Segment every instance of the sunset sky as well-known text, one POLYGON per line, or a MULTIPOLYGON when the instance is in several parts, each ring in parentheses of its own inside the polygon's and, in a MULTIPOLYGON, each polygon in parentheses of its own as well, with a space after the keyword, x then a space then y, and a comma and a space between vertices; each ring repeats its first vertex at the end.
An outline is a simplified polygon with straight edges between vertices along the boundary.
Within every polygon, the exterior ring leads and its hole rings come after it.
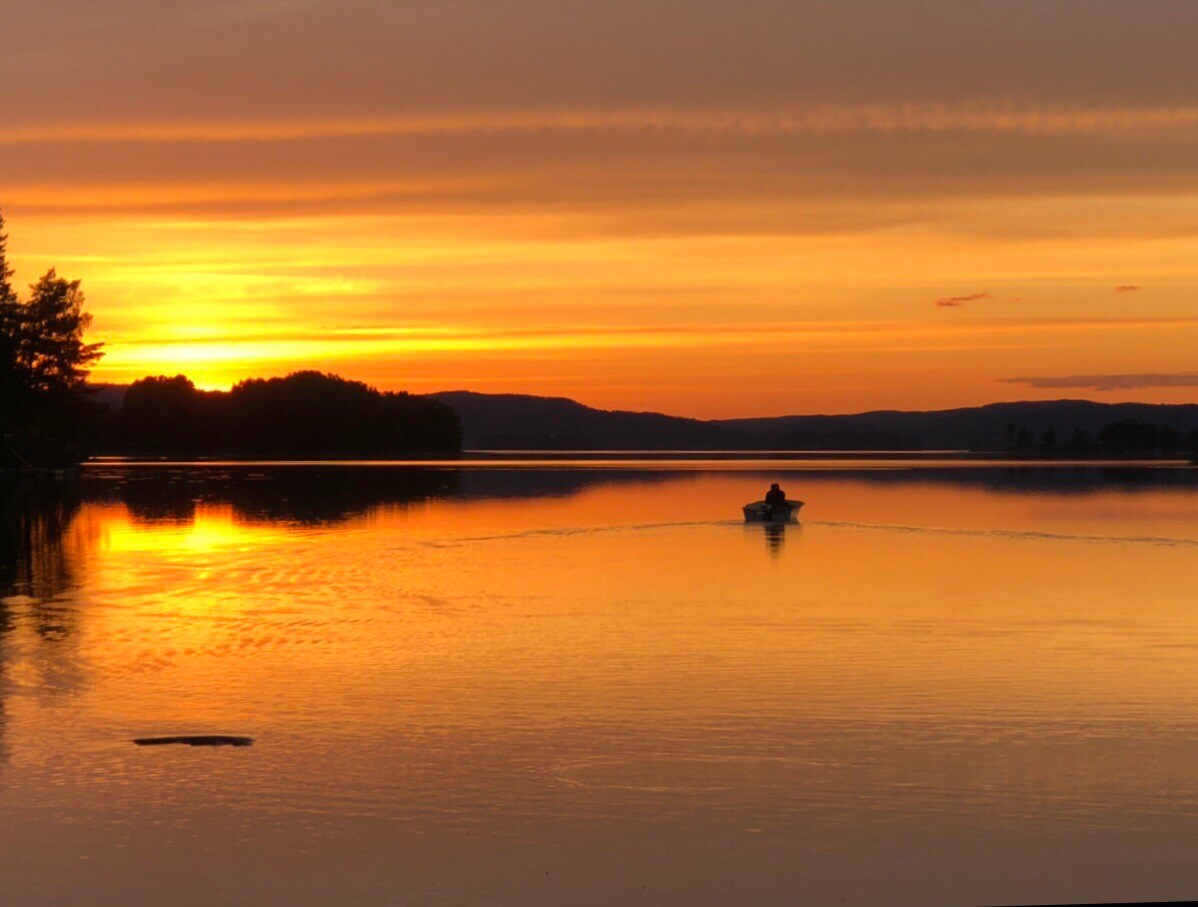
POLYGON ((1198 399, 1198 7, 1192 0, 926 0, 756 0, 736 3, 707 0, 194 0, 0 0, 4 52, 0 57, 0 199, 21 284, 51 266, 82 282, 107 354, 94 377, 110 382, 183 371, 205 387, 312 366, 392 389, 554 393, 595 405, 714 417, 970 405, 998 400, 1069 397, 1176 402, 1198 399))

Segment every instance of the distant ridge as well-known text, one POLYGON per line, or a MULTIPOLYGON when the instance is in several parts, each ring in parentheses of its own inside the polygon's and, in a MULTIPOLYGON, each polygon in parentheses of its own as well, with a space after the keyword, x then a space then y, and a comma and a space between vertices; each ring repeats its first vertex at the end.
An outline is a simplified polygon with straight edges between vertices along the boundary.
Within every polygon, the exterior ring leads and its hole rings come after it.
POLYGON ((456 410, 462 423, 463 446, 469 449, 520 450, 592 450, 749 449, 759 444, 752 433, 715 423, 649 412, 611 411, 592 408, 568 398, 510 394, 485 394, 466 391, 452 391, 429 395, 456 410))
MULTIPOLYGON (((597 409, 568 398, 513 394, 490 394, 458 390, 427 395, 452 407, 461 419, 463 446, 468 449, 523 450, 696 450, 929 450, 1008 451, 1021 446, 1044 453, 1046 435, 1051 435, 1062 454, 1078 447, 1077 436, 1084 436, 1090 454, 1101 431, 1112 423, 1128 420, 1174 431, 1180 438, 1180 449, 1192 452, 1198 449, 1198 404, 1106 403, 1084 400, 1006 402, 934 411, 881 410, 841 415, 820 414, 714 420, 707 421, 650 412, 597 409)), ((116 412, 122 408, 126 385, 96 385, 96 401, 116 412)))
MULTIPOLYGON (((1094 439, 1109 424, 1128 419, 1173 430, 1184 438, 1198 430, 1198 404, 1107 403, 1067 400, 1007 402, 937 411, 905 411, 885 410, 846 415, 799 415, 754 419, 719 420, 715 424, 749 433, 783 446, 819 448, 834 440, 893 441, 896 445, 927 449, 1004 450, 1010 445, 1009 429, 1024 430, 1037 442, 1051 429, 1059 444, 1067 444, 1076 431, 1094 439)), ((863 450, 877 445, 864 443, 863 450)))
POLYGON ((1016 445, 1044 447, 1046 436, 1061 448, 1092 441, 1110 424, 1126 419, 1174 431, 1186 445, 1198 432, 1198 404, 1105 403, 1083 400, 1024 401, 933 411, 884 410, 844 415, 802 415, 705 421, 654 413, 596 409, 566 398, 453 391, 430 395, 455 408, 462 422, 464 447, 472 449, 621 450, 856 449, 860 450, 943 449, 1002 452, 1016 445))

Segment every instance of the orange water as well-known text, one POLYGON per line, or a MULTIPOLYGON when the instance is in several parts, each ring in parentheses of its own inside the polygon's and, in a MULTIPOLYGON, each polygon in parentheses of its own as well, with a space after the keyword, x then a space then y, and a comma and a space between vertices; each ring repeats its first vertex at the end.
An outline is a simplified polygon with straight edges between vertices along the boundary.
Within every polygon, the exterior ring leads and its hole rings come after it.
POLYGON ((743 526, 738 507, 760 496, 773 475, 747 468, 554 469, 544 464, 522 468, 355 469, 101 468, 88 471, 77 501, 54 494, 12 509, 0 589, 0 901, 13 904, 704 903, 950 904, 1172 899, 1193 896, 1198 813, 1198 477, 1184 469, 901 468, 779 473, 788 494, 808 501, 798 527, 743 526), (181 733, 246 734, 257 740, 250 749, 135 748, 130 737, 181 733))

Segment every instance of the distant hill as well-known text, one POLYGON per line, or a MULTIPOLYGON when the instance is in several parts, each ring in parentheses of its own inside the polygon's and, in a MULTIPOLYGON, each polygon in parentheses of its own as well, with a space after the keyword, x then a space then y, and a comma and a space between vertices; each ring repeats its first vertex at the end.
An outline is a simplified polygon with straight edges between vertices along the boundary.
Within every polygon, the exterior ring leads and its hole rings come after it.
POLYGON ((1129 420, 1174 431, 1185 445, 1198 430, 1198 404, 1171 405, 1130 403, 1110 404, 1079 400, 1015 402, 937 411, 879 411, 845 415, 803 415, 707 421, 643 412, 611 411, 592 408, 566 398, 453 391, 431 395, 456 409, 462 424, 464 447, 472 449, 621 450, 855 449, 859 450, 952 449, 983 451, 1044 448, 1046 437, 1062 449, 1094 446, 1101 432, 1113 423, 1129 420))
POLYGON ((484 394, 465 391, 454 391, 430 395, 456 410, 462 424, 463 446, 469 449, 590 450, 605 449, 628 450, 683 450, 748 449, 759 445, 760 441, 751 433, 732 427, 704 421, 647 412, 611 411, 592 408, 567 398, 506 394, 484 394))
POLYGON ((1025 432, 1037 444, 1050 430, 1059 444, 1067 444, 1077 431, 1092 439, 1110 424, 1127 419, 1173 430, 1183 437, 1198 431, 1198 404, 1173 405, 1130 403, 1111 404, 1080 400, 1059 400, 1002 403, 938 411, 878 411, 847 415, 798 415, 767 418, 722 420, 713 424, 752 434, 770 446, 798 449, 837 447, 867 449, 880 448, 1004 450, 1011 446, 1011 433, 1025 432))

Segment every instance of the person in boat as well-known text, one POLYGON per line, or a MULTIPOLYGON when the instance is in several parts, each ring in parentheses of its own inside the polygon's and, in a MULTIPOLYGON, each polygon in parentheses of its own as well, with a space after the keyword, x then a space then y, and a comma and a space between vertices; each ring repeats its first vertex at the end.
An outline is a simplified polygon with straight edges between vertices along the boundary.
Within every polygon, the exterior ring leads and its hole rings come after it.
POLYGON ((764 499, 766 513, 770 515, 788 510, 787 499, 786 493, 781 489, 779 483, 772 483, 764 499))

